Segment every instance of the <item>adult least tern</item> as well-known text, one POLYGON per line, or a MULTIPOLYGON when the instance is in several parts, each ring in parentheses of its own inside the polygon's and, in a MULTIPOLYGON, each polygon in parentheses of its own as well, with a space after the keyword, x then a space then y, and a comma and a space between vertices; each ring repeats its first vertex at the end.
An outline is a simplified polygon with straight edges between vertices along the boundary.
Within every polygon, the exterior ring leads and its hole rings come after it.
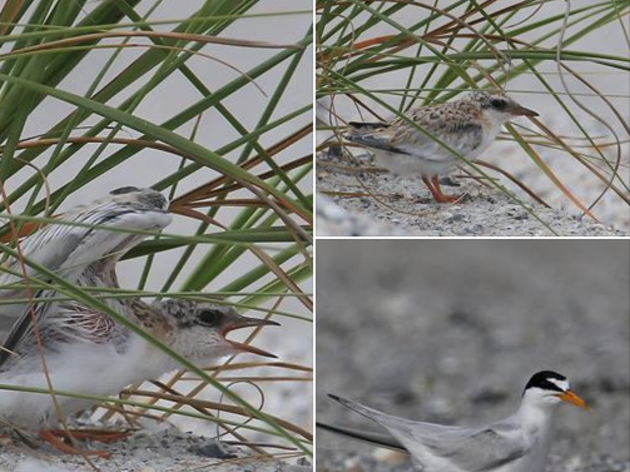
MULTIPOLYGON (((60 300, 56 289, 30 282, 32 289, 28 290, 24 273, 45 283, 51 282, 31 267, 24 268, 19 260, 11 260, 2 267, 4 273, 0 277, 0 297, 6 301, 17 298, 23 301, 0 306, 0 314, 17 318, 0 351, 0 384, 31 388, 48 389, 48 382, 42 364, 44 356, 48 375, 55 390, 103 396, 115 394, 131 383, 154 378, 178 366, 169 356, 109 317, 74 299, 60 300)), ((119 288, 115 266, 122 255, 142 241, 147 235, 134 232, 164 229, 171 221, 167 200, 155 190, 126 187, 111 192, 107 197, 69 211, 57 219, 75 224, 50 224, 20 243, 23 256, 81 287, 119 288)), ((240 328, 279 324, 272 321, 241 316, 233 308, 204 302, 167 299, 149 305, 137 298, 106 298, 102 300, 113 310, 127 318, 188 359, 197 362, 208 362, 241 352, 276 357, 258 348, 226 339, 227 333, 240 328)), ((74 452, 73 448, 64 448, 51 432, 59 423, 58 407, 63 415, 70 415, 94 403, 90 400, 60 395, 53 398, 49 395, 0 389, 0 422, 22 431, 40 431, 40 435, 64 452, 74 452)))
POLYGON ((495 140, 504 124, 511 119, 518 116, 538 116, 537 113, 520 105, 514 100, 500 92, 473 91, 460 100, 415 108, 388 122, 374 123, 350 122, 348 131, 344 138, 350 141, 363 146, 372 154, 379 165, 398 175, 419 175, 438 203, 451 203, 458 200, 458 196, 443 195, 438 177, 461 163, 460 158, 444 146, 420 131, 419 127, 468 159, 473 160, 486 150, 495 140))
POLYGON ((543 371, 535 374, 526 385, 519 409, 511 416, 501 421, 478 427, 449 426, 415 421, 386 414, 352 401, 331 395, 332 399, 377 423, 390 434, 341 427, 318 423, 320 428, 378 446, 404 452, 410 454, 415 466, 424 472, 544 472, 552 439, 556 408, 559 403, 567 402, 588 410, 586 403, 573 392, 566 377, 553 371, 543 371))

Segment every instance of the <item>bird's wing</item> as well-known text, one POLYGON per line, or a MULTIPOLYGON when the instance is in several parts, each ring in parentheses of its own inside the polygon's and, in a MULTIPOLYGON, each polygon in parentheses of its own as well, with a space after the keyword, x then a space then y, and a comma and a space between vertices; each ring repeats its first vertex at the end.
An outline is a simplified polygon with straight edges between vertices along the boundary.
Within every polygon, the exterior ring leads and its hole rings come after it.
POLYGON ((411 429, 412 436, 435 456, 446 459, 453 465, 467 471, 474 472, 491 472, 528 454, 531 448, 516 431, 508 431, 492 426, 481 428, 468 428, 440 433, 432 433, 423 430, 422 424, 411 429))
MULTIPOLYGON (((114 200, 104 202, 100 200, 98 205, 69 212, 59 219, 59 223, 51 223, 21 243, 20 250, 24 258, 70 279, 80 273, 90 264, 108 257, 119 257, 127 250, 139 243, 146 236, 109 230, 160 230, 170 223, 170 216, 163 211, 149 208, 137 208, 114 200), (78 224, 91 226, 73 226, 78 224)), ((22 282, 22 269, 19 261, 13 260, 3 267, 4 272, 0 278, 0 283, 6 291, 11 283, 22 282)), ((27 267, 27 275, 37 274, 36 269, 27 267)))
POLYGON ((370 123, 350 122, 349 132, 344 137, 348 140, 366 147, 398 154, 409 154, 409 152, 402 147, 393 143, 392 139, 395 135, 395 130, 390 128, 387 124, 379 123, 370 123))
MULTIPOLYGON (((134 230, 158 230, 167 226, 172 218, 161 208, 152 205, 156 202, 134 201, 134 195, 112 195, 89 206, 71 211, 64 216, 64 221, 92 226, 76 226, 64 224, 50 224, 21 243, 21 251, 25 258, 32 261, 61 276, 70 283, 77 283, 84 271, 95 270, 106 261, 113 264, 127 251, 147 236, 122 232, 109 231, 109 229, 134 230)), ((47 302, 37 302, 33 308, 30 303, 19 303, 3 306, 1 315, 17 318, 0 351, 0 367, 12 355, 8 352, 18 352, 21 343, 32 336, 32 309, 34 309, 38 326, 44 330, 45 321, 53 303, 47 302)), ((56 293, 51 290, 41 290, 32 295, 24 288, 16 288, 11 285, 23 282, 22 271, 19 261, 11 261, 3 268, 8 271, 0 276, 0 299, 24 299, 31 295, 37 298, 51 298, 56 293)), ((38 275, 36 269, 27 266, 26 272, 29 277, 38 275)))
MULTIPOLYGON (((393 153, 419 157, 426 161, 440 163, 446 160, 457 161, 456 157, 446 148, 405 120, 399 118, 390 124, 366 123, 351 123, 350 131, 344 137, 349 140, 367 147, 393 153)), ((428 133, 463 155, 469 154, 482 144, 483 138, 483 128, 479 121, 471 120, 438 121, 430 119, 431 113, 426 110, 415 117, 418 126, 422 128, 428 133)))
POLYGON ((372 420, 388 431, 414 458, 422 463, 422 459, 428 455, 446 460, 456 468, 470 472, 492 472, 502 465, 522 457, 530 451, 529 446, 519 439, 520 435, 512 434, 516 431, 508 425, 492 425, 486 428, 466 428, 419 422, 386 414, 353 401, 331 395, 334 400, 372 420))
POLYGON ((430 137, 436 138, 454 150, 465 156, 469 154, 482 144, 483 138, 483 127, 479 121, 471 119, 467 120, 431 120, 431 112, 427 109, 422 112, 415 121, 429 136, 405 120, 399 119, 392 128, 397 131, 391 138, 392 144, 406 150, 411 151, 415 150, 415 154, 429 161, 458 160, 453 154, 441 144, 430 137))
POLYGON ((355 429, 336 426, 318 422, 316 427, 338 434, 352 438, 356 440, 380 447, 386 448, 400 452, 409 453, 403 445, 402 443, 388 433, 380 433, 363 429, 355 429))

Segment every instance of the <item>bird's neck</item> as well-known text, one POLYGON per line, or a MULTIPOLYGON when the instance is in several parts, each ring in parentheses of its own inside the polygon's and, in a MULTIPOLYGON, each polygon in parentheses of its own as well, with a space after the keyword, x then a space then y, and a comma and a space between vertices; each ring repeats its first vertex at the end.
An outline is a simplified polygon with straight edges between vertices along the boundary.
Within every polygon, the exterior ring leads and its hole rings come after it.
POLYGON ((158 348, 150 344, 145 340, 134 333, 130 338, 130 344, 127 356, 131 378, 129 383, 147 380, 156 379, 168 372, 178 368, 178 363, 158 348))
POLYGON ((530 433, 539 432, 547 435, 553 429, 555 418, 556 409, 557 405, 553 404, 547 404, 535 403, 525 400, 522 403, 517 414, 519 418, 524 430, 530 433))

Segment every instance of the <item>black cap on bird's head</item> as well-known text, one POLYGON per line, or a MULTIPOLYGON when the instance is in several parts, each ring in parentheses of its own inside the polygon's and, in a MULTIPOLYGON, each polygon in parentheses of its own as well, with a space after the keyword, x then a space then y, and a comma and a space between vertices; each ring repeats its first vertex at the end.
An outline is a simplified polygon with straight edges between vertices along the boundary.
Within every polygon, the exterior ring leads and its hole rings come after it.
POLYGON ((533 375, 527 384, 525 390, 535 387, 545 390, 552 390, 560 392, 565 391, 559 386, 559 382, 568 384, 567 378, 561 374, 556 372, 547 370, 548 371, 541 371, 533 375))
POLYGON ((551 370, 539 371, 531 377, 524 390, 524 395, 531 391, 547 397, 570 403, 585 409, 589 409, 585 401, 576 395, 571 389, 568 379, 563 375, 551 370))

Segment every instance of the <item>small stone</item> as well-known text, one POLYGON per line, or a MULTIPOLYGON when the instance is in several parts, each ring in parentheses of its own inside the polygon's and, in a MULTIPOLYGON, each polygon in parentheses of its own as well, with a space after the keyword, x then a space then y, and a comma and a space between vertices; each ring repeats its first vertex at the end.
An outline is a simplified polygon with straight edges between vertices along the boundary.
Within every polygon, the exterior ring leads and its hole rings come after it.
POLYGON ((475 224, 464 228, 464 233, 471 234, 479 234, 483 232, 484 230, 484 226, 480 224, 475 224))
POLYGON ((336 158, 342 157, 343 153, 342 147, 339 145, 331 145, 328 149, 328 156, 336 158))
POLYGON ((464 221, 465 219, 465 215, 460 213, 456 213, 458 214, 454 214, 445 220, 446 222, 451 223, 455 222, 464 221))
POLYGON ((208 440, 200 444, 191 446, 190 451, 195 454, 201 456, 211 458, 224 459, 228 459, 237 457, 235 454, 228 452, 225 448, 222 443, 214 440, 208 440))

